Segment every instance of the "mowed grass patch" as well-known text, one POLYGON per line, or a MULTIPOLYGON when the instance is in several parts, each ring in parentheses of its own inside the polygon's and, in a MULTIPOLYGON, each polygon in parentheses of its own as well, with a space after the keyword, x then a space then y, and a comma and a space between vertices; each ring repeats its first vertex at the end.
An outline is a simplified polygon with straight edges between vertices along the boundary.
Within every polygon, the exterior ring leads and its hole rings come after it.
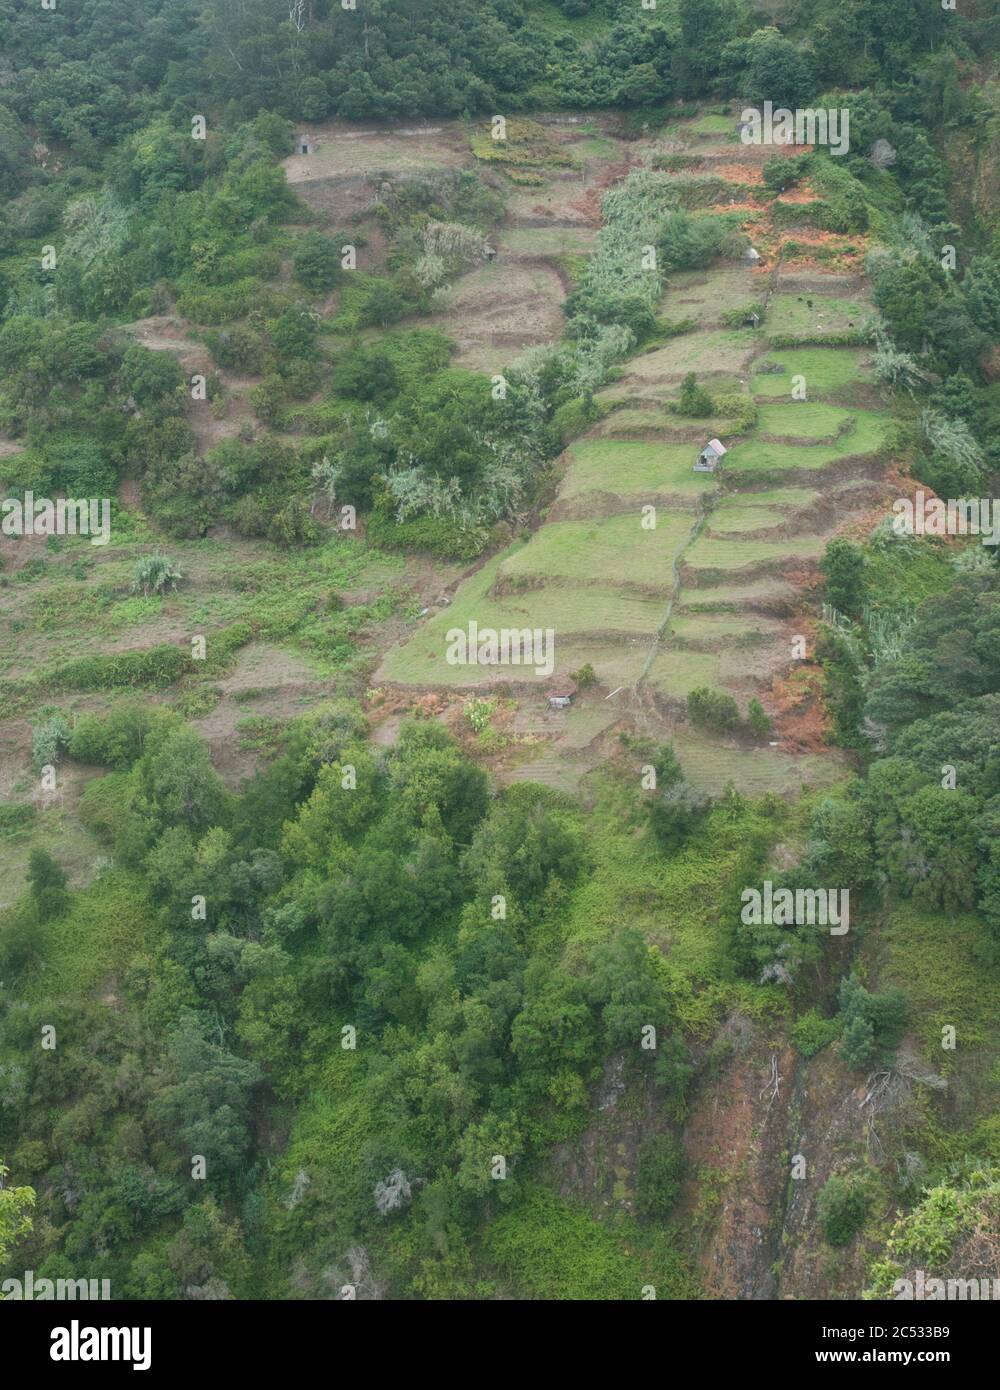
POLYGON ((756 395, 770 398, 791 397, 793 376, 804 377, 807 399, 832 394, 849 386, 856 381, 870 381, 872 376, 863 365, 869 354, 863 350, 848 348, 803 347, 773 352, 755 362, 752 390, 756 395), (780 371, 766 371, 762 368, 778 366, 780 371))
POLYGON ((847 456, 846 452, 833 445, 812 445, 776 443, 753 439, 731 446, 724 460, 725 470, 728 475, 743 473, 759 473, 764 474, 794 470, 820 470, 847 456))
POLYGON ((551 629, 559 636, 606 632, 640 636, 655 633, 662 619, 663 603, 661 598, 599 584, 578 587, 555 584, 547 584, 522 594, 511 594, 499 599, 487 599, 477 620, 481 625, 515 628, 524 627, 551 629))
POLYGON ((779 636, 784 628, 780 621, 753 615, 733 614, 683 613, 671 616, 669 627, 670 635, 682 641, 727 647, 756 644, 779 636))
POLYGON ((666 593, 672 588, 671 562, 688 539, 693 523, 690 513, 679 511, 670 513, 660 509, 654 529, 643 529, 639 512, 591 521, 555 522, 542 527, 523 548, 503 559, 499 579, 514 581, 523 578, 554 579, 582 582, 596 581, 631 584, 666 593))
POLYGON ((574 704, 571 708, 563 712, 566 717, 564 729, 559 746, 573 750, 585 748, 618 721, 619 713, 614 703, 598 697, 599 703, 591 705, 574 704))
POLYGON ((668 287, 660 306, 660 313, 672 320, 694 319, 703 324, 717 322, 723 314, 748 306, 757 300, 761 292, 759 280, 755 280, 749 267, 728 265, 720 268, 701 271, 678 272, 670 276, 668 287))
MULTIPOLYGON (((628 440, 652 434, 664 434, 676 425, 676 420, 658 405, 652 407, 640 406, 628 406, 614 410, 595 427, 593 437, 628 440)), ((598 394, 596 398, 606 407, 625 399, 647 394, 637 390, 635 384, 620 383, 598 394)), ((666 393, 653 391, 652 395, 666 399, 666 393)))
POLYGON ((696 497, 715 488, 713 476, 692 471, 698 448, 690 444, 610 439, 587 439, 571 445, 568 453, 569 463, 559 489, 559 500, 569 500, 588 493, 611 493, 622 497, 635 496, 637 500, 659 493, 676 493, 696 497))
POLYGON ((731 117, 717 114, 706 114, 690 122, 683 125, 682 129, 688 133, 701 136, 716 136, 722 134, 731 134, 735 136, 735 122, 731 117))
MULTIPOLYGON (((555 662, 556 676, 569 675, 588 664, 594 668, 599 684, 611 690, 635 684, 640 675, 648 655, 651 639, 647 637, 590 640, 584 637, 571 637, 561 641, 556 635, 555 662)), ((553 685, 553 677, 541 678, 544 685, 553 685)))
POLYGON ((668 643, 656 654, 644 682, 661 695, 677 701, 685 701, 690 692, 702 686, 718 687, 720 680, 719 672, 720 662, 719 654, 693 651, 668 643))
POLYGON ((724 507, 730 504, 737 506, 743 505, 777 507, 787 511, 791 511, 817 503, 822 495, 818 489, 797 487, 773 488, 724 496, 719 506, 724 507))
MULTIPOLYGON (((790 438, 807 438, 834 442, 841 429, 849 428, 849 422, 868 412, 854 412, 826 403, 811 401, 797 401, 787 403, 763 405, 759 410, 758 421, 758 433, 790 438)), ((857 432, 856 424, 851 430, 851 436, 857 432)))
POLYGON ((793 335, 805 339, 836 335, 860 330, 871 313, 871 305, 862 299, 805 294, 778 293, 769 300, 766 329, 769 336, 793 335))
POLYGON ((779 508, 753 505, 739 501, 732 500, 714 509, 707 523, 706 529, 717 534, 739 534, 772 528, 783 524, 787 520, 786 513, 779 508))
POLYGON ((674 611, 683 614, 742 610, 752 604, 795 604, 800 596, 799 590, 789 582, 775 577, 756 577, 742 582, 711 584, 695 587, 687 581, 674 611))
POLYGON ((597 230, 585 227, 531 227, 506 229, 499 235, 499 248, 501 255, 505 252, 523 255, 550 256, 592 252, 598 236, 597 230))
POLYGON ((667 376, 682 376, 691 371, 707 376, 746 371, 756 343, 752 329, 705 329, 679 335, 661 347, 631 359, 627 365, 627 375, 642 380, 658 381, 667 376))
POLYGON ((686 554, 685 563, 689 568, 722 571, 737 570, 767 562, 779 563, 787 559, 817 559, 823 552, 826 543, 818 537, 794 538, 767 541, 761 540, 713 539, 702 534, 686 554))

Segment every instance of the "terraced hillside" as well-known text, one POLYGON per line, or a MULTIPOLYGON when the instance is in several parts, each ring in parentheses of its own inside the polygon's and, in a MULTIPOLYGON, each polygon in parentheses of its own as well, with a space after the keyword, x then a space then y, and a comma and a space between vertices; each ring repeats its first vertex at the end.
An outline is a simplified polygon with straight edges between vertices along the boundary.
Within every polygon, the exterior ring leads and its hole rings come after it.
MULTIPOLYGON (((349 229, 363 270, 380 272, 390 253, 385 214, 413 176, 473 173, 502 189, 507 214, 489 237, 497 258, 461 273, 435 295, 432 314, 410 320, 403 329, 438 328, 458 345, 453 361, 492 376, 563 334, 565 301, 602 242, 602 201, 634 174, 652 170, 684 190, 685 203, 741 222, 765 258, 760 269, 729 259, 666 277, 659 314, 681 328, 621 363, 595 398, 600 419, 567 447, 545 515, 527 518, 516 539, 461 580, 458 565, 386 555, 360 537, 331 536, 319 553, 285 553, 217 527, 207 539, 169 542, 185 580, 175 594, 132 596, 127 579, 138 558, 164 547, 142 513, 138 487, 126 477, 112 545, 59 550, 38 539, 11 549, 5 616, 20 635, 3 670, 11 695, 0 715, 7 796, 31 793, 29 704, 44 696, 69 718, 110 706, 120 685, 108 661, 148 663, 169 646, 184 651, 197 633, 221 659, 144 688, 195 720, 231 786, 255 766, 270 729, 337 689, 380 689, 372 714, 393 716, 429 693, 453 722, 471 689, 508 695, 499 776, 573 787, 604 754, 620 729, 675 736, 688 778, 714 792, 731 779, 746 790, 786 789, 839 776, 838 759, 821 745, 822 719, 809 660, 792 659, 792 638, 809 634, 808 598, 823 540, 876 506, 886 461, 878 449, 886 418, 865 372, 866 348, 850 341, 864 322, 867 290, 857 271, 863 240, 831 237, 788 219, 808 195, 801 187, 769 204, 760 187, 765 150, 737 143, 731 122, 716 115, 677 124, 648 139, 629 138, 618 117, 559 115, 512 123, 506 144, 463 122, 368 128, 337 121, 307 129, 312 150, 284 160, 286 178, 326 230, 349 229), (469 623, 555 630, 558 677, 592 666, 598 681, 560 714, 545 707, 546 678, 523 670, 451 667, 444 661, 446 631, 469 623), (776 722, 765 741, 720 740, 691 729, 684 714, 687 694, 703 684, 730 692, 742 707, 756 695, 776 722), (726 408, 696 421, 668 410, 690 370, 726 408), (715 434, 729 446, 723 471, 715 476, 692 472, 693 455, 715 434), (754 304, 762 311, 756 328, 741 321, 754 304)), ((17 894, 31 847, 51 830, 64 838, 72 881, 85 881, 96 850, 74 814, 86 777, 69 768, 57 795, 38 794, 36 830, 4 845, 6 893, 17 894)), ((261 428, 251 420, 258 376, 220 368, 221 396, 186 410, 198 455, 261 428)), ((186 374, 212 371, 203 330, 173 306, 124 326, 136 343, 177 359, 186 374)), ((311 438, 292 410, 281 431, 296 446, 311 438)), ((343 290, 326 301, 321 332, 340 312, 343 290)))
MULTIPOLYGON (((181 712, 209 742, 214 763, 233 789, 267 758, 287 721, 336 693, 362 694, 384 651, 411 631, 415 616, 456 585, 465 567, 419 554, 388 554, 364 536, 325 528, 319 548, 290 548, 236 533, 231 524, 210 526, 205 535, 165 536, 148 514, 141 479, 130 469, 120 486, 110 544, 95 547, 76 539, 0 539, 5 647, 0 678, 0 796, 25 805, 31 819, 14 834, 0 834, 0 906, 17 898, 33 847, 58 841, 74 887, 90 881, 100 848, 77 814, 93 769, 61 768, 58 791, 40 789, 32 767, 32 728, 51 715, 69 720, 105 711, 131 689, 181 712), (129 584, 140 558, 167 550, 183 578, 174 591, 136 595, 129 584), (206 638, 207 662, 188 660, 194 636, 206 638)), ((406 197, 413 180, 460 173, 506 188, 507 217, 492 237, 498 260, 458 275, 436 296, 432 314, 408 318, 399 332, 438 330, 458 345, 449 362, 493 372, 530 347, 559 338, 574 259, 586 254, 598 233, 600 188, 625 167, 629 143, 610 132, 615 119, 567 116, 522 123, 510 132, 518 167, 503 177, 473 152, 477 130, 466 122, 366 127, 338 121, 305 128, 313 152, 284 159, 285 177, 317 221, 293 207, 280 232, 276 291, 302 298, 292 279, 292 253, 304 231, 344 231, 356 245, 359 271, 383 273, 391 249, 384 216, 388 200, 406 197)), ((324 381, 279 424, 256 414, 262 371, 219 364, 208 349, 211 329, 172 302, 116 328, 122 340, 174 360, 188 379, 197 372, 219 383, 212 400, 184 401, 183 416, 197 461, 219 446, 266 440, 266 447, 307 447, 328 430, 329 383, 324 381), (319 422, 300 419, 315 409, 319 422)), ((334 326, 345 297, 343 284, 321 298, 314 312, 324 353, 337 359, 349 337, 334 326)), ((0 459, 17 459, 25 444, 0 435, 0 459)), ((383 340, 381 329, 367 328, 365 342, 383 340)), ((437 353, 447 363, 450 350, 442 338, 437 353)))
POLYGON ((749 791, 815 785, 840 776, 838 759, 822 749, 823 714, 814 694, 810 650, 810 593, 826 541, 884 500, 886 414, 864 368, 868 289, 856 270, 864 238, 836 238, 795 222, 794 203, 808 206, 810 191, 800 187, 770 203, 760 187, 762 159, 775 151, 738 143, 729 122, 715 116, 678 124, 655 138, 629 145, 630 165, 682 182, 690 204, 740 223, 762 259, 719 259, 702 271, 682 271, 666 278, 659 316, 683 330, 625 361, 597 397, 604 417, 566 449, 553 502, 530 538, 517 540, 460 584, 449 607, 427 615, 409 640, 389 652, 375 678, 379 685, 515 690, 520 707, 513 725, 535 756, 513 760, 505 775, 573 784, 617 728, 672 733, 688 779, 713 792, 730 780, 749 791), (446 665, 446 632, 474 620, 479 626, 553 629, 558 678, 591 666, 598 680, 567 712, 549 713, 543 693, 559 680, 523 668, 446 665), (731 694, 742 709, 756 696, 775 723, 765 741, 712 739, 692 729, 686 718, 686 696, 702 685, 731 694), (689 372, 713 395, 717 412, 695 420, 670 410, 689 372), (729 451, 715 475, 692 471, 698 449, 718 435, 729 451))

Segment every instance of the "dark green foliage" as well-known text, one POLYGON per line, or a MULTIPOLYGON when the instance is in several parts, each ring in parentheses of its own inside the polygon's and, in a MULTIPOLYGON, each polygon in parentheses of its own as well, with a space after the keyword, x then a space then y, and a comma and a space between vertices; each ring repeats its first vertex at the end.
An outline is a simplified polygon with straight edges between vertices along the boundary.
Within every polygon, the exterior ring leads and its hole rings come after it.
POLYGON ((687 711, 689 717, 697 726, 717 732, 726 732, 735 731, 741 723, 738 708, 734 699, 726 693, 713 690, 707 687, 700 687, 688 693, 687 702, 687 711))
POLYGON ((676 409, 680 415, 696 418, 703 418, 713 414, 715 407, 713 399, 705 389, 698 384, 696 374, 692 372, 686 375, 682 383, 676 409))
POLYGON ((697 269, 707 265, 725 250, 732 252, 737 248, 739 238, 727 225, 724 218, 706 215, 696 216, 679 208, 667 214, 660 228, 657 241, 657 249, 660 267, 666 271, 697 269))
POLYGON ((867 1214, 868 1200, 857 1184, 850 1179, 835 1175, 829 1178, 817 1198, 817 1216, 828 1244, 838 1246, 847 1244, 862 1228, 867 1214))
POLYGON ((772 721, 757 698, 752 698, 748 705, 747 724, 750 730, 758 737, 763 738, 772 731, 772 721))
POLYGON ((776 194, 796 186, 809 172, 813 158, 811 151, 793 156, 774 156, 765 161, 762 172, 764 185, 770 193, 776 194))
POLYGON ((894 988, 881 993, 870 993, 853 977, 847 977, 841 982, 840 993, 842 1036, 840 1052, 847 1064, 855 1069, 862 1069, 874 1063, 889 1062, 905 1030, 908 1012, 905 996, 900 989, 894 988))
POLYGON ((797 1020, 791 1031, 792 1042, 798 1052, 806 1058, 811 1058, 841 1035, 841 1022, 838 1018, 827 1019, 814 1010, 810 1010, 797 1020))
POLYGON ((120 371, 120 388, 124 394, 133 398, 139 405, 149 405, 176 391, 183 379, 179 364, 170 353, 152 351, 136 343, 127 349, 124 355, 120 371))
POLYGON ((36 847, 30 853, 27 879, 38 920, 44 922, 65 912, 69 904, 66 873, 49 853, 36 847))
POLYGON ((147 737, 158 724, 171 722, 172 716, 147 704, 118 703, 107 715, 84 714, 74 723, 68 747, 69 756, 78 762, 116 769, 130 768, 142 754, 147 737))
POLYGON ((313 232, 305 236, 296 248, 293 258, 295 278, 313 293, 318 294, 333 288, 340 278, 342 271, 341 263, 343 242, 320 232, 313 232))
POLYGON ((670 1215, 678 1197, 686 1166, 685 1153, 681 1142, 674 1134, 664 1133, 652 1137, 644 1142, 638 1151, 636 1167, 636 1203, 641 1216, 653 1220, 662 1220, 670 1215))
POLYGON ((826 600, 836 610, 850 617, 858 616, 865 599, 864 554, 859 547, 844 539, 836 538, 827 544, 821 566, 826 582, 826 600))

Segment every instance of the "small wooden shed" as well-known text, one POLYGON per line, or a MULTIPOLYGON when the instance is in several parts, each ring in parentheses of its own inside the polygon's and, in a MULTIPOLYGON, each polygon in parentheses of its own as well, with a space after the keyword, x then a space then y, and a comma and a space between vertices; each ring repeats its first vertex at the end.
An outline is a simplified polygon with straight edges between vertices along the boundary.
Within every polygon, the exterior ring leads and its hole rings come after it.
POLYGON ((694 471, 705 472, 715 472, 718 461, 727 451, 724 445, 717 439, 712 439, 704 447, 698 455, 693 467, 694 471))

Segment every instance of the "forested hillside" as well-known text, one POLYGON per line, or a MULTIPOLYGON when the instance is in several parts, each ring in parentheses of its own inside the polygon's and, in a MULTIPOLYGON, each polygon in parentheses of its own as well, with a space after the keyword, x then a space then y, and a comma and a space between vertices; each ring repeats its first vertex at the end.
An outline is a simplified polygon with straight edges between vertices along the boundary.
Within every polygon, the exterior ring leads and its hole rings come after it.
POLYGON ((988 1279, 1000 1273, 1000 535, 897 525, 900 510, 970 498, 986 529, 1000 474, 1000 0, 656 0, 217 0, 85 0, 57 8, 0 0, 0 1296, 22 1279, 108 1279, 116 1300, 891 1299, 901 1278, 988 1279), (550 632, 555 657, 521 666, 451 660, 454 632, 550 632), (844 138, 755 142, 745 113, 763 107, 838 113, 844 138), (25 523, 40 502, 88 499, 91 535, 25 523), (830 892, 845 915, 822 924, 746 908, 830 892))

